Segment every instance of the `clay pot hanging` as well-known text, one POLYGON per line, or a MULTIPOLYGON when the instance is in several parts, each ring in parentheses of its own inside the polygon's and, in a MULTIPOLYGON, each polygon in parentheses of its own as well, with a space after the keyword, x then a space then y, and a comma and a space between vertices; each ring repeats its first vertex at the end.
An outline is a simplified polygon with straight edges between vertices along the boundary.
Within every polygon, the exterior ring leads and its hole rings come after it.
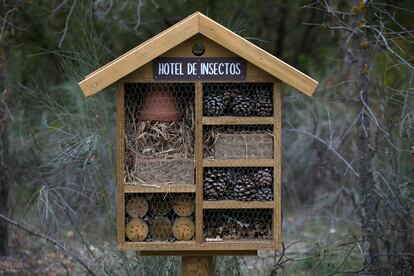
POLYGON ((176 98, 175 97, 171 90, 173 88, 169 85, 162 85, 155 87, 157 88, 146 93, 143 103, 142 107, 139 114, 139 121, 174 121, 178 119, 178 114, 176 98))

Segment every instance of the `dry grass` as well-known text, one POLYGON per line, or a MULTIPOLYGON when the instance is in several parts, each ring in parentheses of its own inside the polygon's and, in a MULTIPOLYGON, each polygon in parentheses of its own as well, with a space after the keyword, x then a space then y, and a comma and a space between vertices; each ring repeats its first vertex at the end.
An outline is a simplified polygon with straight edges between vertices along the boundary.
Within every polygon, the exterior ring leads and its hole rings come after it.
POLYGON ((181 115, 178 120, 169 122, 163 121, 140 121, 138 116, 140 107, 140 99, 131 102, 126 102, 125 110, 126 114, 125 135, 125 163, 126 161, 125 174, 126 180, 129 182, 139 181, 137 174, 137 165, 139 160, 148 159, 194 159, 194 106, 192 97, 182 97, 181 95, 177 97, 179 111, 181 115))

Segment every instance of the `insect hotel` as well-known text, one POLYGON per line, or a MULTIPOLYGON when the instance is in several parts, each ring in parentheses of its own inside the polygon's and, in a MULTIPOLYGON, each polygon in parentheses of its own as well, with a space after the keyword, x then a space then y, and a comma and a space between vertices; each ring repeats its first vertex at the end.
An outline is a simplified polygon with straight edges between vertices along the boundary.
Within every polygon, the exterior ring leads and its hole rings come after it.
POLYGON ((281 97, 280 83, 284 82, 310 97, 318 85, 316 81, 229 30, 202 14, 197 12, 90 74, 79 84, 85 95, 90 96, 115 83, 117 87, 116 106, 116 165, 118 204, 118 232, 117 243, 120 250, 138 250, 145 255, 183 255, 198 252, 206 255, 227 254, 256 254, 259 249, 277 249, 281 242, 281 97))

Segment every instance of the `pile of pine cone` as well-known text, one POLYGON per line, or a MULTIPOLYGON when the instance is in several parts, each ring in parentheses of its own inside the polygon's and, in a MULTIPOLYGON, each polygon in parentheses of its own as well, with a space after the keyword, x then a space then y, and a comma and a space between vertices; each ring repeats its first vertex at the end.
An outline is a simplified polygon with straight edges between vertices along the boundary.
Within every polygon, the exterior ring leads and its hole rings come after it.
POLYGON ((269 201, 273 199, 273 194, 272 190, 273 180, 272 171, 268 168, 261 168, 252 170, 252 172, 247 174, 237 169, 233 169, 229 168, 225 169, 215 168, 207 168, 204 172, 204 184, 203 188, 204 194, 204 199, 209 200, 230 200, 253 201, 255 200, 260 201, 269 201))
POLYGON ((260 116, 264 117, 273 115, 273 110, 271 97, 269 91, 256 91, 253 93, 241 92, 237 90, 230 91, 207 93, 207 95, 203 97, 203 104, 204 116, 220 116, 224 115, 233 116, 260 116))
POLYGON ((234 219, 229 219, 225 221, 219 220, 217 218, 208 221, 204 233, 206 238, 210 238, 228 240, 235 240, 244 238, 253 239, 272 239, 270 220, 266 221, 263 219, 256 219, 251 223, 245 223, 238 221, 234 219))

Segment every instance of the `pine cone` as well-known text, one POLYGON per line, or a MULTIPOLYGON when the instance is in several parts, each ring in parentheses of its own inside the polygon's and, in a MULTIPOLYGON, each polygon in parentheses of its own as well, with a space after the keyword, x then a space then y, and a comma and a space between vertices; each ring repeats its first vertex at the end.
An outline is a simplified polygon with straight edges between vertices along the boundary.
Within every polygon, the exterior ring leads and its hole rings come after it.
POLYGON ((230 106, 232 102, 234 97, 238 95, 240 92, 236 89, 234 90, 228 90, 224 91, 223 96, 224 104, 228 106, 230 106))
POLYGON ((256 116, 268 117, 273 115, 273 108, 272 104, 266 101, 259 101, 255 103, 255 112, 254 112, 256 116))
POLYGON ((239 200, 246 201, 250 201, 255 200, 257 189, 257 187, 247 175, 243 175, 237 182, 234 189, 234 194, 236 199, 239 200))
POLYGON ((256 200, 263 201, 268 201, 273 200, 273 196, 272 189, 270 188, 265 187, 260 189, 259 189, 256 194, 256 200))
POLYGON ((254 173, 252 177, 252 181, 259 187, 266 187, 270 188, 271 187, 273 182, 273 178, 271 170, 268 168, 263 168, 265 169, 260 169, 256 172, 254 173))
POLYGON ((223 96, 219 95, 208 95, 204 97, 203 101, 203 105, 204 115, 207 116, 219 116, 223 114, 225 106, 223 98, 223 96))
POLYGON ((249 116, 252 114, 253 110, 253 104, 252 99, 248 95, 240 94, 234 97, 231 104, 231 110, 234 116, 249 116))
POLYGON ((204 186, 203 184, 204 198, 206 199, 213 200, 222 199, 225 193, 226 188, 227 184, 227 175, 225 171, 221 169, 210 169, 210 168, 205 171, 204 176, 204 186))
POLYGON ((270 96, 270 92, 266 91, 257 91, 255 95, 255 99, 254 100, 255 104, 254 113, 257 116, 272 116, 273 114, 273 109, 272 100, 270 96))
POLYGON ((237 183, 237 174, 234 170, 230 169, 228 169, 226 174, 227 184, 224 195, 223 199, 226 200, 235 200, 234 189, 237 183))

